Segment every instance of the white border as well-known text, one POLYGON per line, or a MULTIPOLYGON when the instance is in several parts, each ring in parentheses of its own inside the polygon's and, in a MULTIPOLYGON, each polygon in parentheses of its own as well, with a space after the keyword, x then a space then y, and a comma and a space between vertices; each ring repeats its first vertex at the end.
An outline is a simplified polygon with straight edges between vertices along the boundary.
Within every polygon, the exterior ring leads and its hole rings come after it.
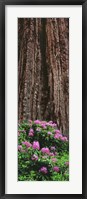
POLYGON ((6 59, 5 57, 6 65, 6 126, 6 155, 5 162, 6 160, 6 165, 5 169, 6 173, 6 188, 5 193, 8 194, 82 194, 82 6, 40 6, 13 6, 9 5, 11 6, 6 6, 5 10, 6 40, 6 59), (70 84, 69 91, 70 96, 69 99, 69 111, 70 143, 70 182, 17 182, 17 67, 17 24, 17 17, 70 17, 69 30, 70 39, 69 48, 69 80, 70 84))

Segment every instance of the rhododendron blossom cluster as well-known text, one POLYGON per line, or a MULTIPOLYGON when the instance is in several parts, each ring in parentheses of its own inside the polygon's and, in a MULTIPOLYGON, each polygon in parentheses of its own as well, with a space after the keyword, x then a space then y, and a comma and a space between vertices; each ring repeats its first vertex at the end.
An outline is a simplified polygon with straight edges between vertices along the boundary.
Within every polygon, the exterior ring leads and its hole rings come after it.
POLYGON ((61 181, 65 181, 69 180, 69 142, 68 137, 62 134, 60 130, 60 129, 57 128, 57 124, 55 122, 51 121, 41 121, 37 119, 37 120, 34 121, 30 120, 27 122, 23 121, 22 123, 18 125, 18 176, 18 180, 21 181, 49 181, 53 181, 57 180, 61 181))

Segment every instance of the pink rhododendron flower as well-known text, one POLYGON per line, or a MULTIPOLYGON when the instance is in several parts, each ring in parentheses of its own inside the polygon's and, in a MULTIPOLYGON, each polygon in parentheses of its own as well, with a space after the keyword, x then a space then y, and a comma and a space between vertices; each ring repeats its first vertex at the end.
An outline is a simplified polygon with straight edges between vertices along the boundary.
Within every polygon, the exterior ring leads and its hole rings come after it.
POLYGON ((18 145, 18 150, 21 152, 26 152, 22 147, 21 145, 18 145))
POLYGON ((49 125, 52 127, 56 127, 58 125, 55 123, 49 125))
POLYGON ((40 145, 38 141, 34 141, 33 144, 33 149, 38 149, 39 150, 40 149, 40 145))
POLYGON ((46 123, 47 126, 56 127, 57 125, 58 124, 51 122, 53 121, 50 121, 46 123))
POLYGON ((58 166, 54 166, 53 169, 55 172, 59 172, 60 170, 58 166))
POLYGON ((41 124, 41 126, 44 130, 45 129, 47 128, 45 124, 41 124))
POLYGON ((45 121, 43 121, 40 123, 46 125, 47 122, 45 121))
POLYGON ((49 124, 53 124, 53 121, 49 121, 49 124))
POLYGON ((36 160, 38 160, 38 156, 35 154, 34 154, 31 159, 34 160, 38 161, 36 160))
POLYGON ((33 137, 34 135, 34 133, 30 132, 28 135, 28 136, 33 137))
POLYGON ((53 124, 55 128, 57 125, 56 123, 53 124))
POLYGON ((50 126, 50 125, 47 121, 46 126, 50 126))
POLYGON ((44 153, 49 154, 50 152, 49 148, 45 147, 47 148, 43 148, 40 150, 44 153))
POLYGON ((18 150, 21 151, 22 150, 22 146, 20 145, 18 145, 18 150))
POLYGON ((54 136, 55 139, 59 139, 60 137, 60 136, 57 132, 54 136))
POLYGON ((55 152, 55 156, 56 155, 59 153, 55 152))
POLYGON ((60 133, 60 130, 55 130, 55 133, 60 133))
POLYGON ((41 124, 41 121, 39 120, 35 120, 34 123, 37 124, 41 124))
POLYGON ((29 131, 30 133, 34 133, 34 131, 31 127, 29 131))
POLYGON ((41 172, 45 174, 48 173, 47 168, 43 166, 43 167, 40 168, 39 172, 41 172))
POLYGON ((68 141, 67 137, 61 137, 61 140, 64 141, 68 141))
POLYGON ((63 137, 62 134, 59 134, 59 138, 61 139, 63 137))
POLYGON ((56 158, 52 158, 52 160, 54 163, 58 160, 56 158))
POLYGON ((41 130, 42 129, 38 127, 36 130, 36 131, 40 132, 41 130))
POLYGON ((54 153, 49 153, 49 156, 55 156, 54 153))
POLYGON ((23 144, 28 148, 29 148, 33 145, 27 141, 21 143, 23 144))
POLYGON ((32 123, 32 120, 29 120, 29 123, 32 123))
POLYGON ((52 133, 50 132, 46 133, 49 135, 52 135, 52 133))
POLYGON ((51 150, 55 151, 56 149, 54 145, 53 147, 52 145, 51 150))
POLYGON ((31 128, 29 131, 29 132, 28 136, 33 137, 34 135, 34 130, 31 128))
POLYGON ((64 137, 65 141, 68 141, 67 137, 64 137))

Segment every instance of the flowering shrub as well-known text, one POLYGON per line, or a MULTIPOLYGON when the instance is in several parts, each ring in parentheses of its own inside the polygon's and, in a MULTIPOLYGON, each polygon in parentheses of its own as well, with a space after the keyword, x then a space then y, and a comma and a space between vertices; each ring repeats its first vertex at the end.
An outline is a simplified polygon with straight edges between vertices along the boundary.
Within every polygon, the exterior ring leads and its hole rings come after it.
POLYGON ((57 125, 51 121, 48 122, 44 121, 37 120, 33 121, 29 120, 29 122, 24 122, 20 124, 19 123, 18 134, 18 180, 21 181, 65 181, 69 180, 69 142, 67 137, 62 135, 59 129, 57 129, 57 125))

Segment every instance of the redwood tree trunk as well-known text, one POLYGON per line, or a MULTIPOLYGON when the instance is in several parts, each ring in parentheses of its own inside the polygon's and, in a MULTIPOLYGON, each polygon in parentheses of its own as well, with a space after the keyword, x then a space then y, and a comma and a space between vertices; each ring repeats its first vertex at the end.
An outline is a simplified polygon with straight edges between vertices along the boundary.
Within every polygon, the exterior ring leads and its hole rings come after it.
POLYGON ((69 24, 69 18, 29 18, 31 19, 25 18, 19 18, 18 21, 18 116, 19 120, 27 120, 31 119, 33 120, 37 119, 44 120, 52 120, 57 123, 62 132, 63 133, 67 134, 69 130, 69 24))

